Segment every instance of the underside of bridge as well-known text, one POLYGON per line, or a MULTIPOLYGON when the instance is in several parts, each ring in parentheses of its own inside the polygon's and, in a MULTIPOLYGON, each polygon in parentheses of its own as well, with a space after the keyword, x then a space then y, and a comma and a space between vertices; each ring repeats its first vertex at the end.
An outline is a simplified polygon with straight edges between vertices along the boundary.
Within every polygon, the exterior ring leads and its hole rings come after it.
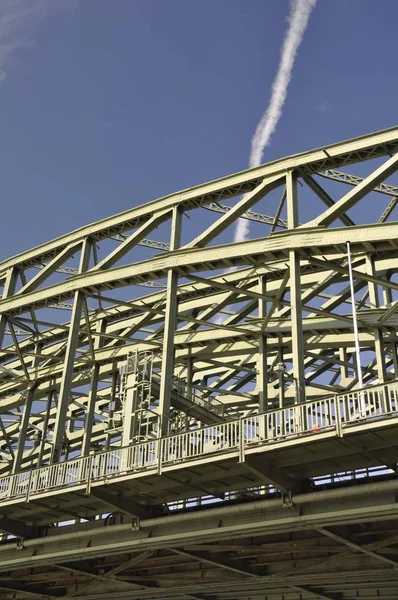
POLYGON ((118 214, 0 262, 0 599, 192 600, 395 600, 398 596, 398 356, 397 352, 398 296, 398 188, 393 183, 398 164, 398 127, 291 156, 153 201, 118 214))

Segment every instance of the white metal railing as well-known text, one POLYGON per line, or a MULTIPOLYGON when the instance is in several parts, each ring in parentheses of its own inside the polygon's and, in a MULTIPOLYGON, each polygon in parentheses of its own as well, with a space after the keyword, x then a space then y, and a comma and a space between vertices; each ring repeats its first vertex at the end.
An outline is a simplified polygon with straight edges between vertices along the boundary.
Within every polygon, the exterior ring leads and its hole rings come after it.
POLYGON ((335 401, 339 404, 341 423, 346 424, 362 420, 373 420, 377 418, 382 418, 393 414, 398 411, 398 382, 394 382, 387 384, 373 387, 359 391, 355 391, 337 396, 335 401))
POLYGON ((162 464, 200 457, 204 454, 234 449, 238 447, 239 441, 240 420, 236 420, 223 423, 167 437, 161 439, 161 452, 162 464))
POLYGON ((299 436, 307 436, 335 430, 337 435, 343 435, 345 428, 363 422, 370 422, 398 415, 398 381, 312 401, 260 414, 244 417, 214 425, 132 445, 66 461, 11 475, 0 477, 0 502, 21 498, 29 501, 30 496, 54 490, 68 488, 78 485, 88 485, 92 482, 101 481, 117 476, 142 470, 151 470, 160 473, 163 466, 188 462, 210 454, 237 453, 243 461, 245 449, 255 445, 273 444, 299 436))

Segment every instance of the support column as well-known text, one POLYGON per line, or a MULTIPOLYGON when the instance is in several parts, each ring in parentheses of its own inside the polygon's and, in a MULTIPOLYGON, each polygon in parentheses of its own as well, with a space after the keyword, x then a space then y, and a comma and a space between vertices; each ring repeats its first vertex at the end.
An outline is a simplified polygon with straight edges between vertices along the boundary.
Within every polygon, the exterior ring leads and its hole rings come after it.
POLYGON ((34 388, 32 384, 30 384, 31 386, 26 395, 25 403, 18 436, 18 444, 16 449, 12 467, 11 473, 15 473, 21 469, 21 465, 25 448, 26 437, 34 394, 34 388))
MULTIPOLYGON (((397 346, 396 333, 394 328, 390 328, 390 341, 389 346, 391 353, 393 363, 394 373, 393 377, 395 378, 398 377, 398 357, 397 346)), ((382 292, 383 296, 383 304, 386 308, 390 307, 393 301, 392 292, 391 288, 384 287, 382 292)))
POLYGON ((392 292, 391 288, 387 287, 383 287, 383 304, 387 306, 391 305, 391 304, 393 300, 392 296, 392 292))
MULTIPOLYGON (((295 403, 300 403, 305 401, 305 382, 304 359, 304 348, 302 318, 301 283, 300 272, 300 252, 295 250, 289 250, 289 257, 290 281, 290 292, 292 331, 292 352, 293 374, 295 389, 295 403)), ((292 171, 289 171, 286 176, 287 209, 288 225, 289 230, 299 226, 298 214, 297 181, 292 171)))
POLYGON ((394 378, 398 378, 398 353, 397 338, 396 333, 394 329, 391 329, 390 335, 391 337, 391 341, 390 346, 393 364, 394 370, 394 378))
MULTIPOLYGON (((12 267, 8 271, 6 276, 3 290, 2 299, 8 298, 14 294, 16 290, 16 286, 18 278, 18 272, 16 268, 12 267)), ((8 320, 8 316, 5 314, 0 314, 0 348, 3 347, 5 333, 8 320)), ((14 453, 13 460, 12 472, 15 472, 16 466, 16 456, 14 453)), ((21 418, 23 422, 26 410, 26 404, 25 405, 24 416, 21 418)), ((28 401, 30 391, 29 389, 27 396, 26 403, 28 401)), ((18 451, 20 446, 18 444, 18 451)), ((30 414, 30 408, 29 411, 30 414)), ((22 428, 22 422, 21 425, 22 428)))
MULTIPOLYGON (((53 441, 52 462, 58 462, 61 456, 62 446, 65 433, 65 424, 70 398, 70 394, 76 350, 77 348, 83 305, 84 296, 82 292, 76 292, 74 296, 74 301, 71 316, 70 326, 60 389, 54 431, 53 441)), ((79 267, 79 273, 82 273, 88 269, 92 242, 88 239, 83 241, 79 267)))
POLYGON ((191 348, 189 347, 188 351, 188 355, 186 367, 186 383, 187 381, 186 392, 187 398, 193 402, 194 396, 193 380, 194 370, 194 360, 191 354, 191 348))
MULTIPOLYGON (((174 338, 177 321, 177 299, 178 275, 175 270, 169 268, 167 278, 167 284, 164 331, 160 388, 159 401, 159 407, 161 422, 161 436, 167 435, 169 427, 169 417, 171 401, 171 396, 172 380, 174 369, 174 338)), ((172 219, 170 246, 170 251, 178 249, 180 245, 181 238, 182 212, 180 207, 174 207, 172 219)))
MULTIPOLYGON (((18 277, 18 271, 12 266, 8 271, 5 282, 2 296, 2 300, 8 298, 14 294, 16 289, 16 285, 18 277)), ((4 314, 0 314, 0 348, 2 347, 4 339, 5 331, 7 323, 7 316, 4 314)))
MULTIPOLYGON (((88 455, 90 451, 93 423, 98 386, 100 366, 96 361, 93 365, 91 374, 90 387, 86 409, 84 433, 83 438, 81 454, 84 456, 88 455)), ((94 352, 102 346, 102 339, 101 335, 96 335, 94 342, 94 352)), ((97 333, 100 334, 104 333, 105 327, 104 320, 101 320, 97 325, 97 333)))
MULTIPOLYGON (((26 395, 23 414, 21 420, 21 421, 18 439, 18 444, 16 449, 11 472, 14 473, 21 469, 26 440, 26 436, 29 424, 29 418, 30 420, 32 406, 34 399, 34 394, 36 385, 34 381, 28 381, 29 388, 26 395)), ((33 368, 32 372, 35 373, 35 369, 38 367, 40 360, 36 355, 33 361, 33 368)), ((40 346, 36 344, 36 353, 40 355, 40 346)))
POLYGON ((37 469, 42 466, 45 450, 45 446, 47 442, 48 426, 51 410, 52 398, 53 392, 50 390, 47 395, 46 410, 44 417, 42 428, 42 434, 41 439, 39 443, 39 448, 36 466, 37 469))
MULTIPOLYGON (((265 412, 268 407, 268 385, 267 350, 267 338, 263 331, 261 331, 259 339, 257 372, 257 385, 259 402, 259 406, 258 408, 259 412, 265 412)), ((267 302, 263 298, 259 298, 258 307, 259 319, 265 319, 267 312, 267 302)), ((259 294, 264 295, 266 294, 266 280, 264 276, 259 278, 258 288, 259 294)))
MULTIPOLYGON (((384 383, 386 379, 386 369, 382 329, 375 326, 374 331, 375 345, 376 363, 379 383, 384 383)), ((375 283, 371 281, 368 282, 369 292, 369 299, 370 303, 373 308, 379 308, 380 304, 378 291, 375 283)), ((370 276, 375 276, 374 259, 369 256, 366 259, 367 271, 370 276)))
POLYGON ((339 347, 339 359, 341 362, 340 367, 340 371, 341 385, 346 385, 348 379, 350 378, 349 375, 348 361, 347 350, 345 347, 341 347, 340 349, 339 347))
MULTIPOLYGON (((188 353, 188 357, 186 367, 186 394, 187 398, 193 402, 194 400, 195 391, 193 387, 194 364, 194 360, 191 355, 191 348, 189 348, 188 353)), ((188 412, 185 416, 185 430, 189 430, 190 422, 190 417, 188 412)))
MULTIPOLYGON (((108 417, 108 426, 113 421, 115 411, 121 409, 121 396, 122 374, 118 371, 117 366, 117 362, 115 361, 112 366, 112 381, 111 388, 110 405, 108 417), (119 390, 119 395, 116 394, 119 390)), ((105 445, 104 450, 109 450, 111 437, 108 430, 105 440, 105 445)))
POLYGON ((121 441, 121 446, 126 447, 132 443, 133 438, 136 433, 136 414, 138 399, 138 376, 139 370, 138 355, 136 355, 135 371, 126 373, 125 382, 123 406, 123 427, 121 441))
POLYGON ((278 376, 279 400, 279 409, 283 408, 285 405, 285 385, 284 362, 284 358, 282 342, 282 336, 278 336, 279 338, 279 342, 278 359, 279 367, 277 372, 278 376))

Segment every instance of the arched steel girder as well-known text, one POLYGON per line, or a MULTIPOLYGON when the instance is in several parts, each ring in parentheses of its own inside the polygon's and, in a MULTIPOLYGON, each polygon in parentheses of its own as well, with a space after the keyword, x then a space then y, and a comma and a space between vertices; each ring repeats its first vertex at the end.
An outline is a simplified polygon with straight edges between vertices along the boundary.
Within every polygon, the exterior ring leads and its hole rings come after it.
POLYGON ((369 210, 368 198, 376 191, 393 195, 395 187, 384 182, 397 170, 398 129, 394 128, 286 158, 168 196, 82 228, 0 263, 3 294, 0 304, 0 394, 3 413, 3 471, 36 464, 58 456, 66 439, 70 453, 87 452, 91 443, 108 448, 121 443, 120 432, 109 433, 110 407, 120 395, 120 375, 131 352, 151 353, 155 385, 154 412, 161 418, 163 434, 171 426, 173 408, 206 417, 191 406, 205 398, 233 413, 263 409, 355 388, 358 384, 354 356, 354 341, 346 242, 351 243, 364 382, 380 382, 397 376, 396 327, 396 261, 398 253, 398 224, 385 221, 386 205, 369 210), (242 243, 231 243, 233 227, 242 216, 268 227, 242 243), (336 189, 325 188, 318 175, 352 186, 336 196, 336 189), (358 164, 362 175, 350 176, 335 170, 358 164), (165 286, 160 291, 143 295, 139 285, 165 286), (163 249, 162 254, 148 257, 140 247, 163 249), (171 391, 176 380, 186 386, 184 394, 171 391), (223 215, 211 215, 202 208, 212 208, 223 215), (276 215, 265 218, 273 207, 276 215), (67 323, 63 308, 69 308, 67 323), (276 233, 275 226, 288 228, 276 233), (157 242, 150 241, 156 231, 157 242))

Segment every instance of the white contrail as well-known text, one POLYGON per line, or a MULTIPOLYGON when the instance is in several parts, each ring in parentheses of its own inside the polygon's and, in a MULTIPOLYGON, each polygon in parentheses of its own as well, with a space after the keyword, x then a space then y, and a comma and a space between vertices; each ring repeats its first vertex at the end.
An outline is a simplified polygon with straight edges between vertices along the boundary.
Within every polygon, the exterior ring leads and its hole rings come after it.
MULTIPOLYGON (((298 48, 302 40, 311 12, 315 6, 317 0, 291 0, 290 10, 288 18, 288 29, 282 47, 277 74, 272 85, 271 97, 268 105, 258 124, 251 142, 251 150, 249 166, 254 167, 260 165, 265 147, 269 144, 271 137, 275 130, 281 116, 287 93, 298 48)), ((246 240, 249 230, 249 222, 245 219, 239 219, 235 230, 234 241, 238 242, 246 240)))
POLYGON ((45 15, 48 8, 59 10, 73 9, 76 4, 75 0, 57 0, 57 3, 46 0, 0 0, 0 80, 4 79, 5 75, 5 66, 9 60, 12 53, 16 50, 22 47, 30 46, 31 42, 29 35, 30 30, 40 22, 45 15))

